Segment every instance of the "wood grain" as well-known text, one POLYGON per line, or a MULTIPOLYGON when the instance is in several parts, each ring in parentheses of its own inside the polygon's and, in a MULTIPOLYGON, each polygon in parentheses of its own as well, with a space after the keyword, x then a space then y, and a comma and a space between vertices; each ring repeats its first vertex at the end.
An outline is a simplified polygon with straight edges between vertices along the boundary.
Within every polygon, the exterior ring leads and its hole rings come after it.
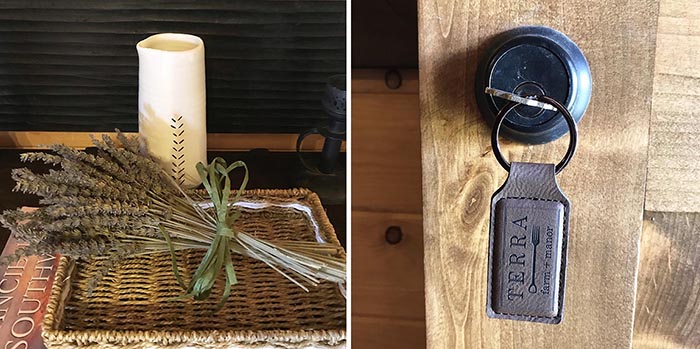
POLYGON ((397 90, 389 90, 384 82, 384 70, 354 70, 352 83, 353 139, 352 174, 353 178, 352 195, 353 200, 352 205, 353 210, 411 213, 421 214, 422 203, 420 190, 421 186, 420 137, 418 106, 417 74, 415 70, 402 71, 403 85, 397 90))
POLYGON ((353 348, 389 348, 416 349, 425 348, 425 322, 416 320, 398 320, 389 318, 366 317, 358 315, 353 315, 352 320, 352 342, 353 348), (360 332, 363 335, 355 335, 360 332))
POLYGON ((366 316, 371 315, 408 320, 420 320, 424 319, 423 292, 422 261, 419 257, 423 253, 421 215, 411 214, 392 214, 352 211, 354 233, 353 238, 353 314, 366 316), (385 241, 385 230, 391 226, 400 226, 403 233, 402 241, 393 245, 385 241))
POLYGON ((700 267, 700 244, 698 244, 698 233, 700 229, 700 213, 670 213, 650 212, 645 215, 642 237, 642 255, 639 268, 637 302, 634 332, 634 349, 696 348, 700 347, 700 279, 697 272, 700 267))
POLYGON ((700 279, 697 272, 700 267, 700 244, 697 239, 700 225, 700 171, 698 147, 700 135, 700 115, 697 100, 700 95, 700 58, 700 11, 693 0, 660 0, 652 115, 650 130, 649 158, 645 210, 669 212, 647 212, 644 217, 634 334, 634 349, 696 348, 700 346, 700 279))
MULTIPOLYGON (((508 348, 522 347, 627 348, 631 346, 636 275, 643 208, 651 98, 653 71, 658 2, 651 0, 593 2, 572 0, 539 2, 499 1, 447 1, 421 0, 419 4, 420 82, 423 182, 427 344, 431 348, 508 348), (488 319, 485 313, 488 236, 489 198, 506 177, 490 152, 489 139, 490 130, 482 120, 474 101, 473 77, 480 50, 488 38, 503 30, 526 24, 547 25, 563 32, 579 45, 589 61, 593 77, 593 96, 587 112, 580 124, 580 141, 578 151, 571 164, 557 179, 572 203, 571 232, 564 320, 558 326, 488 319)), ((537 162, 556 162, 566 148, 566 138, 544 146, 509 145, 504 152, 510 160, 537 162)))
POLYGON ((697 150, 700 143, 700 9, 694 0, 660 0, 660 8, 657 41, 652 117, 650 133, 649 159, 645 210, 654 211, 687 212, 700 212, 700 154, 697 150))
POLYGON ((345 0, 264 1, 244 0, 232 2, 221 0, 191 1, 125 0, 102 2, 75 0, 54 2, 11 0, 0 3, 0 130, 66 131, 111 131, 116 127, 128 132, 137 130, 137 94, 138 62, 135 45, 139 41, 157 32, 184 32, 201 36, 206 45, 208 129, 230 133, 297 133, 326 119, 320 103, 325 81, 330 75, 345 73, 345 0))
POLYGON ((423 291, 422 234, 422 224, 420 214, 391 214, 352 210, 353 233, 352 248, 352 331, 353 345, 359 348, 425 348, 425 312, 423 291), (400 226, 404 236, 398 244, 392 245, 385 241, 385 230, 391 226, 400 226), (381 332, 389 336, 380 336, 381 332))
POLYGON ((385 70, 353 70, 352 170, 352 223, 353 229, 352 252, 352 341, 355 348, 425 348, 425 321, 421 208, 420 136, 418 111, 417 72, 413 70, 401 70, 402 86, 394 90, 388 89, 384 81, 385 70), (400 227, 404 236, 398 244, 388 244, 385 233, 389 226, 400 227))

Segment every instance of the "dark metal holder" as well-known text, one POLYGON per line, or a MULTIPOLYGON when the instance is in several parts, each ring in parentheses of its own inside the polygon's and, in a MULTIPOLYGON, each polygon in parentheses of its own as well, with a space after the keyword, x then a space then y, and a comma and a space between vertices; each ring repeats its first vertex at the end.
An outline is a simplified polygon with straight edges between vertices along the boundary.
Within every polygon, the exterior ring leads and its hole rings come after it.
POLYGON ((296 151, 301 166, 295 176, 295 184, 299 186, 309 188, 318 194, 324 204, 340 202, 345 202, 345 165, 338 161, 342 144, 346 138, 346 75, 336 75, 329 78, 321 102, 324 110, 328 116, 327 122, 314 128, 303 131, 299 136, 296 143, 296 151), (305 138, 313 134, 319 134, 325 138, 322 151, 317 159, 311 159, 300 151, 305 138))
MULTIPOLYGON (((539 26, 525 26, 506 31, 495 37, 479 63, 475 84, 476 101, 482 114, 490 125, 494 124, 498 112, 504 108, 508 102, 483 93, 486 87, 490 87, 510 92, 522 96, 532 96, 543 95, 551 97, 558 101, 570 112, 575 122, 579 122, 586 110, 591 97, 592 83, 590 68, 581 50, 565 35, 551 28, 539 26)), ((568 132, 567 122, 560 117, 561 112, 545 110, 535 107, 520 105, 503 121, 503 136, 517 141, 530 144, 542 144, 558 139, 568 132)))

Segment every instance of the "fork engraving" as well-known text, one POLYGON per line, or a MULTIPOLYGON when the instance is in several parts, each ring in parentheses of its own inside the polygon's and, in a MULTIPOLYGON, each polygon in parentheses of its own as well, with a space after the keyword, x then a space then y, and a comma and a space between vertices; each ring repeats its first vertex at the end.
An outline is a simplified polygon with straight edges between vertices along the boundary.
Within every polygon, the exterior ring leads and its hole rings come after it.
POLYGON ((535 283, 536 258, 537 254, 537 247, 540 242, 540 230, 539 226, 533 226, 532 237, 533 250, 532 261, 532 269, 531 282, 527 290, 531 293, 537 293, 537 287, 535 283))

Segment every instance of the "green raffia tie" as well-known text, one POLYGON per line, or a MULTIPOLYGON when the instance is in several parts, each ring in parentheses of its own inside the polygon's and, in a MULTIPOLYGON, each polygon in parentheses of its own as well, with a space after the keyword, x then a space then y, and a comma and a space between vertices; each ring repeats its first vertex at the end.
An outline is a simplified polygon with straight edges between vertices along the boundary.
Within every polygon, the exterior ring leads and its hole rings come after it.
MULTIPOLYGON (((206 167, 201 163, 197 163, 197 169, 203 184, 209 195, 216 211, 216 235, 206 254, 192 278, 186 294, 175 299, 179 299, 192 297, 197 300, 207 299, 223 266, 226 274, 226 283, 222 298, 216 309, 221 309, 230 295, 231 286, 237 283, 229 245, 229 239, 235 237, 235 232, 232 225, 240 215, 240 210, 230 214, 233 209, 229 207, 229 199, 231 192, 231 182, 228 174, 241 166, 245 171, 245 176, 232 202, 238 201, 247 184, 249 175, 247 166, 243 161, 237 161, 227 166, 225 159, 217 157, 206 167)), ((175 275, 181 286, 185 288, 177 268, 174 250, 167 232, 162 228, 160 229, 169 245, 173 261, 173 267, 175 275)))

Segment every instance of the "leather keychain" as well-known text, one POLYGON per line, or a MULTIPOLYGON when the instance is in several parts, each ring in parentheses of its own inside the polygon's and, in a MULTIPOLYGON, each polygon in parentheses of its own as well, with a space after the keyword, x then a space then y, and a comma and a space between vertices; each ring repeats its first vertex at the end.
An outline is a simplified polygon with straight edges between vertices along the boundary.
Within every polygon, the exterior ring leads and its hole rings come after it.
POLYGON ((495 157, 509 175, 505 183, 494 194, 491 201, 487 306, 488 317, 556 324, 562 321, 563 311, 569 229, 570 202, 558 186, 555 175, 562 171, 574 155, 577 142, 577 129, 575 121, 567 109, 555 100, 546 96, 527 98, 487 88, 487 92, 511 101, 498 112, 492 132, 492 146, 495 157), (566 155, 557 165, 533 163, 507 162, 501 153, 498 138, 500 128, 507 114, 524 102, 525 98, 528 105, 557 110, 564 116, 569 127, 570 141, 566 155))

